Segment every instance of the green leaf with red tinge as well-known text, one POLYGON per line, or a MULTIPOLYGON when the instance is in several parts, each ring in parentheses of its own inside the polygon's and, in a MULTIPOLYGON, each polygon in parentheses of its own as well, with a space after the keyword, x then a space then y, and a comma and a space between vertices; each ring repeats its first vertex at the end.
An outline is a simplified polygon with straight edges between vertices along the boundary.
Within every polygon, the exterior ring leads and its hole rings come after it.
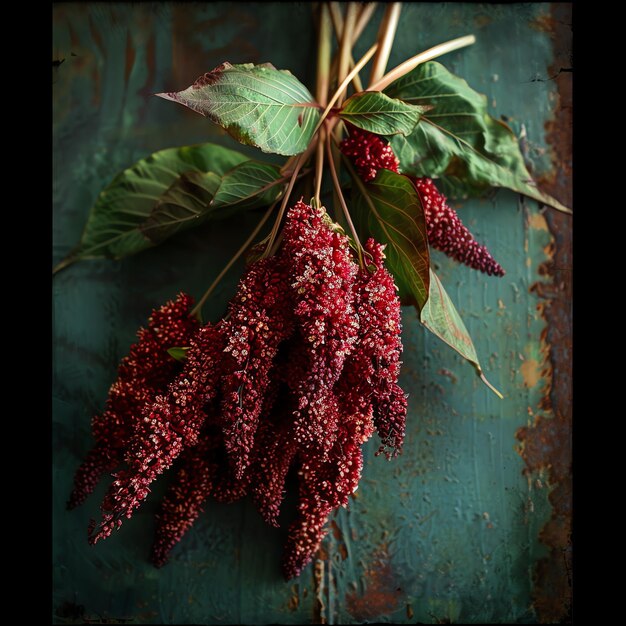
POLYGON ((474 91, 466 81, 448 71, 444 66, 436 62, 426 62, 385 88, 387 95, 416 105, 431 106, 432 110, 424 113, 410 136, 395 135, 391 140, 391 145, 400 162, 400 168, 404 173, 435 178, 442 191, 450 197, 463 197, 483 194, 491 187, 503 187, 518 192, 556 209, 570 213, 570 209, 538 188, 527 169, 516 137, 507 125, 489 115, 486 96, 474 91))
POLYGON ((427 300, 420 312, 420 320, 425 327, 446 343, 472 364, 483 382, 502 399, 501 393, 488 382, 482 371, 474 345, 465 325, 439 279, 431 268, 429 295, 427 300))
POLYGON ((420 310, 427 301, 429 289, 429 255, 424 214, 415 186, 407 177, 387 170, 380 170, 374 180, 368 183, 359 182, 353 188, 353 195, 355 215, 360 225, 361 230, 387 246, 385 250, 387 266, 394 276, 403 302, 415 304, 420 310))
POLYGON ((233 65, 226 62, 196 80, 194 84, 179 92, 160 93, 155 95, 181 104, 207 117, 224 128, 239 142, 258 147, 265 152, 287 155, 297 155, 307 148, 320 117, 320 111, 308 89, 288 71, 275 69, 271 64, 245 64, 233 65))
POLYGON ((380 135, 391 135, 399 133, 403 135, 408 135, 413 131, 423 112, 429 108, 409 104, 398 99, 391 98, 381 92, 366 92, 355 93, 345 101, 339 113, 339 117, 359 128, 380 135))

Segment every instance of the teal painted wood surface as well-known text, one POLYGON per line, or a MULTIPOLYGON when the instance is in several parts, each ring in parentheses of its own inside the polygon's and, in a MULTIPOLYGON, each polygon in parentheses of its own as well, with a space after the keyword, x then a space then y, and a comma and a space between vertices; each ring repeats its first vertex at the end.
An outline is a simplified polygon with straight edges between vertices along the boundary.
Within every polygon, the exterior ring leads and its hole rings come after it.
MULTIPOLYGON (((502 190, 487 199, 460 202, 462 219, 508 271, 504 279, 485 277, 434 252, 441 279, 469 327, 488 378, 506 395, 499 401, 474 375, 470 366, 423 328, 410 308, 403 310, 405 356, 401 382, 411 398, 404 455, 393 461, 374 456, 377 441, 367 443, 362 483, 348 510, 338 511, 318 559, 296 580, 285 584, 277 567, 286 530, 267 527, 248 501, 223 506, 212 501, 161 571, 147 562, 160 486, 123 530, 92 548, 85 541, 88 519, 96 516, 105 484, 79 510, 65 511, 73 473, 91 444, 90 417, 101 408, 118 364, 150 310, 183 288, 199 297, 257 221, 254 214, 179 235, 160 246, 119 262, 85 260, 54 277, 53 443, 54 449, 54 619, 58 624, 105 618, 128 619, 135 623, 339 623, 386 622, 533 623, 555 614, 541 604, 551 585, 568 587, 562 567, 549 579, 540 565, 554 561, 554 541, 542 530, 558 512, 548 495, 558 491, 548 440, 529 433, 524 450, 549 459, 534 466, 522 452, 517 430, 556 415, 546 398, 555 386, 567 384, 567 363, 553 380, 545 295, 557 282, 549 268, 559 236, 536 204, 502 190)), ((101 189, 118 171, 151 152, 164 148, 209 140, 236 147, 233 140, 203 118, 149 94, 182 88, 221 62, 273 62, 313 86, 314 56, 309 4, 57 4, 54 8, 53 59, 66 59, 53 72, 54 262, 58 262, 77 242, 89 210, 101 189)), ((429 46, 473 31, 478 43, 441 60, 488 97, 492 112, 506 115, 516 134, 526 134, 527 155, 537 177, 568 172, 548 142, 544 125, 554 119, 560 82, 552 79, 556 28, 550 5, 405 4, 389 67, 429 46)), ((233 292, 241 265, 230 273, 212 298, 211 313, 217 318, 233 292)), ((355 57, 363 53, 375 37, 379 19, 374 19, 356 48, 355 57)), ((559 464, 569 464, 569 429, 560 434, 559 464)), ((566 495, 558 506, 570 506, 566 495)), ((564 319, 566 345, 569 319, 564 319)))

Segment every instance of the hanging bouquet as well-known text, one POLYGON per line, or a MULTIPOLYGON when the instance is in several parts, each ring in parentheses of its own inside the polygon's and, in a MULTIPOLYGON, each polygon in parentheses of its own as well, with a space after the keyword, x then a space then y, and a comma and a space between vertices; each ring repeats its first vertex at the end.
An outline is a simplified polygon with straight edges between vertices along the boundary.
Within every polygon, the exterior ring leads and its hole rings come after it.
POLYGON ((298 511, 289 531, 282 562, 285 578, 296 577, 318 549, 328 516, 357 490, 363 464, 362 445, 376 433, 380 440, 379 453, 391 458, 402 451, 408 399, 398 383, 401 364, 401 304, 416 306, 422 324, 467 359, 487 386, 474 346, 461 319, 430 263, 430 246, 487 275, 503 276, 505 270, 472 235, 445 199, 479 195, 494 187, 506 187, 561 211, 570 210, 536 188, 511 129, 488 114, 486 99, 434 59, 475 42, 469 35, 438 45, 385 72, 400 14, 400 3, 387 5, 375 44, 355 63, 351 51, 374 12, 374 4, 320 4, 314 10, 318 34, 316 97, 292 74, 268 64, 221 64, 181 92, 157 94, 208 117, 238 141, 287 158, 282 166, 248 158, 239 152, 211 143, 161 150, 122 172, 102 191, 88 219, 79 245, 54 271, 81 259, 100 257, 120 258, 156 245, 184 229, 246 211, 262 210, 257 226, 198 302, 183 292, 153 312, 120 366, 102 413, 92 419, 95 444, 76 473, 68 508, 82 504, 103 476, 114 475, 101 507, 102 519, 88 528, 91 544, 108 536, 140 507, 158 476, 171 468, 175 475, 159 511, 151 560, 159 567, 196 519, 209 496, 228 503, 250 494, 266 522, 277 526, 288 473, 298 474, 298 511), (244 253, 248 264, 222 319, 204 323, 201 309, 220 280, 244 253), (372 61, 367 88, 358 74, 372 61), (261 237, 266 222, 274 221, 265 237, 261 237), (333 55, 333 29, 338 43, 333 55))

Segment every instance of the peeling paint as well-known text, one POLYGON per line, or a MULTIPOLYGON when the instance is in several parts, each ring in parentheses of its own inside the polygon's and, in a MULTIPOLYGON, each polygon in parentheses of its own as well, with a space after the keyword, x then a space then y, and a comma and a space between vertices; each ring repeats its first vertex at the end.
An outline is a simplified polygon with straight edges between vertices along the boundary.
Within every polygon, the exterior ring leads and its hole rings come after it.
POLYGON ((530 388, 535 387, 542 379, 541 364, 534 359, 525 359, 520 368, 520 372, 524 380, 525 385, 530 388))
MULTIPOLYGON (((550 488, 549 499, 553 509, 551 518, 540 532, 541 541, 549 548, 549 555, 539 561, 535 569, 533 598, 535 610, 541 623, 571 623, 572 582, 571 577, 571 425, 572 393, 571 332, 572 218, 557 212, 546 212, 546 222, 555 242, 549 251, 553 259, 540 272, 551 279, 549 283, 535 283, 531 288, 543 301, 538 311, 547 321, 546 332, 542 334, 542 349, 545 353, 543 398, 540 407, 545 414, 535 416, 532 426, 519 429, 517 436, 523 445, 521 452, 529 475, 545 470, 550 488)), ((566 204, 572 207, 572 165, 571 158, 572 136, 572 74, 560 72, 560 68, 569 66, 571 61, 571 4, 551 4, 550 14, 541 21, 541 26, 553 37, 554 61, 548 72, 554 76, 558 95, 554 103, 554 117, 546 125, 547 137, 552 148, 553 172, 539 183, 566 204)))
POLYGON ((538 230, 543 230, 549 233, 549 228, 546 219, 542 213, 534 213, 529 215, 528 221, 529 227, 538 230))

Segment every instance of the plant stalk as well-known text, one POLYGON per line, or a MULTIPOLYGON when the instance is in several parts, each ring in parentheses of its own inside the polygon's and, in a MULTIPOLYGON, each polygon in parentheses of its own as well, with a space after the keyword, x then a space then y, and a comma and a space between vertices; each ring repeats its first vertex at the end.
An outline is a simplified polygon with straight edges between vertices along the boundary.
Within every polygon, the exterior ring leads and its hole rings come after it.
MULTIPOLYGON (((347 4, 341 39, 339 54, 339 60, 337 78, 338 83, 342 82, 349 71, 350 60, 351 54, 354 28, 357 16, 357 7, 355 2, 349 2, 347 4)), ((338 99, 338 104, 341 105, 345 97, 346 93, 342 89, 338 99)))
POLYGON ((334 186, 345 218, 355 242, 357 249, 359 264, 362 269, 364 268, 363 260, 362 247, 356 230, 350 216, 348 208, 341 190, 339 179, 335 167, 333 157, 331 150, 331 134, 328 133, 326 144, 327 156, 329 163, 334 186))
POLYGON ((377 4, 376 2, 371 2, 366 4, 362 5, 361 9, 354 28, 352 45, 354 46, 358 39, 369 22, 376 8, 377 4))
POLYGON ((321 202, 320 198, 324 163, 324 151, 325 129, 321 127, 318 136, 316 157, 315 174, 315 194, 314 196, 318 206, 320 206, 321 202))
POLYGON ((331 51, 331 22, 329 9, 326 3, 320 3, 317 64, 316 98, 319 105, 325 107, 327 103, 329 86, 331 51))
MULTIPOLYGON (((369 22, 377 5, 376 1, 363 5, 355 24, 352 36, 352 48, 355 44, 369 22)), ((330 13, 332 19, 333 29, 335 33, 337 41, 340 42, 343 29, 343 19, 340 11, 336 3, 329 3, 330 13)), ((363 91, 363 85, 357 72, 352 81, 356 93, 363 91)), ((337 71, 338 59, 340 59, 337 54, 332 61, 330 73, 332 75, 337 71)), ((349 70, 353 69, 355 62, 351 52, 349 58, 349 70)))
POLYGON ((379 45, 376 55, 373 60, 369 83, 369 90, 371 86, 382 78, 385 72, 391 51, 397 27, 401 9, 401 2, 395 2, 388 5, 379 29, 377 40, 379 45))
POLYGON ((474 44, 476 40, 475 35, 468 35, 435 46, 425 51, 418 54, 397 66, 391 70, 375 83, 370 85, 368 89, 372 91, 381 91, 394 81, 411 71, 420 64, 461 48, 474 44))
POLYGON ((348 74, 344 80, 339 86, 323 112, 313 134, 317 132, 328 115, 330 111, 337 101, 341 93, 343 92, 347 85, 352 79, 370 59, 376 51, 378 44, 374 44, 363 56, 352 70, 348 74))

